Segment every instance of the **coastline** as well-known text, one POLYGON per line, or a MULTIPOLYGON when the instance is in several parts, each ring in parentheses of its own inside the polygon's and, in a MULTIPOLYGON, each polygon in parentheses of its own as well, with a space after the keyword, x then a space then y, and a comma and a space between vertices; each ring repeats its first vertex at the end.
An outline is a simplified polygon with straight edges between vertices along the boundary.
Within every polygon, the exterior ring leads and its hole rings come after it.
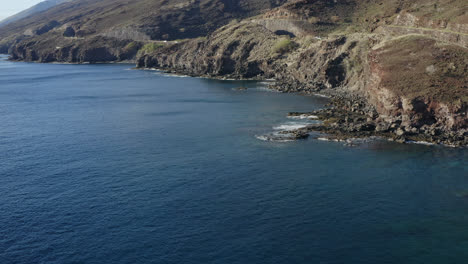
MULTIPOLYGON (((375 108, 369 106, 364 98, 347 95, 340 91, 328 89, 319 92, 315 91, 292 91, 282 88, 283 83, 277 83, 277 80, 262 77, 246 78, 240 78, 237 76, 215 76, 207 74, 196 75, 169 68, 143 67, 135 66, 136 60, 131 61, 93 62, 72 63, 66 62, 46 62, 50 64, 72 65, 111 64, 134 64, 133 70, 146 70, 159 71, 165 74, 196 78, 203 78, 224 81, 244 81, 271 82, 271 84, 267 84, 268 89, 282 93, 292 93, 307 96, 315 96, 328 99, 331 102, 324 108, 313 112, 295 113, 288 113, 288 117, 300 115, 312 115, 317 116, 321 123, 312 125, 302 128, 291 130, 283 131, 283 134, 289 136, 288 140, 306 139, 313 132, 318 132, 324 135, 322 139, 327 139, 331 141, 348 141, 354 139, 363 139, 382 138, 390 141, 407 144, 414 144, 437 145, 452 147, 468 147, 467 138, 463 135, 451 134, 453 135, 445 135, 442 133, 436 133, 430 129, 426 131, 415 131, 414 128, 408 129, 397 127, 377 121, 375 108)), ((10 60, 6 59, 13 62, 21 62, 16 60, 10 60)), ((0 54, 4 56, 9 54, 0 54)))
MULTIPOLYGON (((382 138, 389 141, 405 144, 413 144, 438 145, 448 147, 468 147, 467 139, 462 135, 452 135, 436 134, 433 130, 423 131, 415 131, 413 128, 405 130, 399 127, 391 127, 391 125, 376 121, 376 112, 374 108, 368 105, 364 99, 359 97, 353 98, 336 91, 329 90, 325 90, 323 94, 315 91, 303 92, 288 91, 281 88, 281 84, 277 84, 275 79, 272 84, 267 86, 269 89, 283 93, 292 93, 307 96, 315 96, 329 99, 330 103, 324 108, 313 112, 295 113, 289 113, 288 117, 295 115, 310 115, 317 116, 321 123, 297 129, 284 131, 277 141, 288 141, 304 139, 308 137, 311 132, 316 132, 323 133, 330 141, 345 141, 355 139, 365 139, 382 138)), ((201 75, 189 74, 172 69, 164 68, 154 68, 136 67, 133 69, 142 70, 156 70, 165 73, 197 78, 203 78, 219 80, 252 81, 266 81, 266 78, 230 78, 221 76, 201 75)), ((267 140, 274 140, 273 137, 267 140)))

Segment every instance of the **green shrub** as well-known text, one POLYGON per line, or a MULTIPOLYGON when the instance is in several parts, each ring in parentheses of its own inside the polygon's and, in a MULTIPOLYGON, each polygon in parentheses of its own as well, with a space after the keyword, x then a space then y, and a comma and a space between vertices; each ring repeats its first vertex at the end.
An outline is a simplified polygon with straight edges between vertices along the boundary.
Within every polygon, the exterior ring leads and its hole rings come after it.
POLYGON ((134 50, 138 48, 138 46, 136 42, 131 42, 127 44, 127 45, 123 48, 128 51, 134 50))
POLYGON ((292 50, 297 46, 297 44, 289 39, 290 38, 280 38, 272 48, 272 50, 274 53, 283 54, 292 50))
POLYGON ((146 44, 141 48, 139 52, 142 53, 149 54, 147 53, 152 53, 156 51, 160 48, 164 46, 163 44, 159 43, 149 43, 147 44, 146 44))

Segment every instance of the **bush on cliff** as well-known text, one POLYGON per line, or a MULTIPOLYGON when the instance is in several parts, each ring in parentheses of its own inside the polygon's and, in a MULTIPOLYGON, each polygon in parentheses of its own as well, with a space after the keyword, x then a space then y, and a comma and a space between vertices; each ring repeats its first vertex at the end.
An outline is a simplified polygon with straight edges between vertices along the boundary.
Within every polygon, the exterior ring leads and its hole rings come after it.
POLYGON ((145 44, 139 51, 139 53, 146 54, 148 54, 152 53, 156 51, 160 48, 164 46, 163 44, 159 43, 147 43, 149 44, 145 44))
POLYGON ((141 44, 134 41, 133 41, 129 43, 124 47, 124 51, 129 52, 136 52, 134 53, 138 52, 141 47, 141 44))
POLYGON ((287 52, 291 51, 296 48, 297 44, 289 39, 290 38, 282 38, 278 40, 272 48, 272 52, 275 53, 279 54, 283 54, 287 52))

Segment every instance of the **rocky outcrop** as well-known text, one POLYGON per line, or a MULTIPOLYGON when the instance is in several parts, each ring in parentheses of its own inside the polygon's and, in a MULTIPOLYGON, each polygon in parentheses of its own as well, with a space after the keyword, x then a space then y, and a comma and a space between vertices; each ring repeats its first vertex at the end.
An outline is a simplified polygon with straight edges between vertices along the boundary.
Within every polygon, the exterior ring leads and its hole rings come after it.
POLYGON ((466 136, 468 125, 468 52, 463 48, 452 45, 438 43, 436 40, 420 36, 406 36, 389 42, 369 54, 370 70, 369 82, 366 88, 370 103, 374 105, 379 115, 379 121, 395 124, 405 130, 421 130, 436 134, 445 133, 461 136, 466 136))
POLYGON ((291 92, 316 92, 326 90, 338 93, 344 87, 353 94, 358 94, 363 95, 362 88, 366 80, 365 76, 366 72, 366 59, 365 55, 368 49, 369 42, 373 39, 367 35, 359 34, 351 34, 347 36, 340 36, 323 40, 318 40, 314 43, 310 44, 297 55, 292 55, 290 59, 291 63, 275 76, 282 91, 291 92))
MULTIPOLYGON (((371 138, 385 138, 389 140, 401 143, 420 142, 431 144, 443 144, 456 147, 464 146, 468 146, 468 138, 466 134, 453 132, 445 132, 432 127, 416 128, 398 126, 397 124, 391 124, 383 122, 376 122, 368 116, 361 113, 348 111, 341 107, 335 107, 306 113, 289 113, 290 116, 304 115, 305 116, 312 116, 321 121, 293 131, 287 131, 292 135, 297 134, 299 135, 311 132, 315 132, 326 133, 322 137, 328 140, 339 141, 349 141, 350 139, 371 138)), ((337 102, 337 106, 339 106, 341 102, 337 102)))
POLYGON ((53 48, 42 48, 41 45, 49 45, 39 40, 32 40, 28 42, 22 42, 21 44, 15 45, 11 51, 11 60, 29 61, 46 63, 47 62, 89 63, 110 62, 133 61, 135 58, 139 49, 143 44, 138 42, 101 37, 95 37, 95 38, 83 40, 73 40, 57 42, 57 46, 53 48))

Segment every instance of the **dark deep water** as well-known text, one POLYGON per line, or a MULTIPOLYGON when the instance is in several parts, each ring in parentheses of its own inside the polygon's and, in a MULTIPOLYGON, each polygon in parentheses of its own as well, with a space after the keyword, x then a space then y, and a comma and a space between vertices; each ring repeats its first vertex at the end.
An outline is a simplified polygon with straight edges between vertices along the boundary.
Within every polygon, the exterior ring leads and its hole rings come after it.
POLYGON ((338 143, 313 140, 283 143, 262 141, 254 137, 291 120, 284 118, 288 111, 307 111, 322 107, 324 99, 276 93, 258 89, 243 92, 231 90, 241 85, 260 87, 257 83, 224 82, 211 80, 165 76, 153 71, 132 71, 129 65, 43 65, 0 61, 0 263, 237 263, 241 264, 260 263, 379 263, 468 263, 468 150, 419 145, 405 145, 377 142, 351 147, 338 143))

